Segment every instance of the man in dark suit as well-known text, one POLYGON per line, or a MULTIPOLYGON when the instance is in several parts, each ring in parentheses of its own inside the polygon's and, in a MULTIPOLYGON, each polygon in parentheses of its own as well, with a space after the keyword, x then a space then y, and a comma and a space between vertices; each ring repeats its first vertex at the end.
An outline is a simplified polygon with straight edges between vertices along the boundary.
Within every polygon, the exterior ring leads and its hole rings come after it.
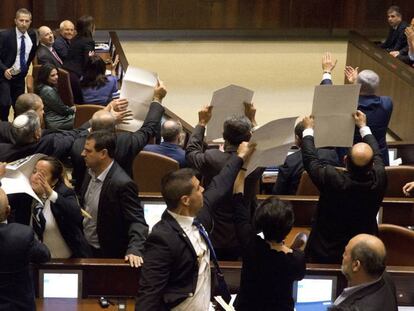
POLYGON ((35 310, 35 296, 30 263, 42 263, 50 260, 50 253, 46 246, 34 238, 34 233, 31 227, 25 225, 14 223, 7 224, 7 218, 10 212, 10 208, 7 196, 0 187, 0 284, 0 310, 35 310))
MULTIPOLYGON (((347 80, 351 83, 356 83, 361 84, 360 94, 358 102, 358 109, 367 115, 367 124, 371 129, 379 145, 383 160, 385 165, 389 165, 389 159, 388 148, 386 142, 386 135, 393 108, 393 104, 391 98, 387 96, 379 96, 375 95, 378 89, 380 81, 378 74, 371 70, 364 70, 358 74, 358 68, 353 68, 350 66, 346 66, 345 73, 347 80)), ((321 84, 332 84, 331 74, 336 64, 329 53, 326 53, 322 60, 322 67, 324 72, 321 84)), ((354 144, 362 141, 359 131, 355 128, 354 137, 354 144)), ((338 153, 340 161, 346 153, 346 149, 342 148, 338 148, 338 153)))
MULTIPOLYGON (((206 149, 204 143, 204 135, 206 126, 212 115, 212 106, 206 107, 199 111, 199 122, 189 140, 186 150, 187 165, 199 171, 203 178, 203 184, 207 187, 213 178, 219 173, 226 163, 236 152, 238 147, 241 142, 250 140, 253 123, 255 126, 255 114, 256 110, 252 104, 246 104, 245 116, 228 118, 223 125, 223 137, 225 141, 223 152, 218 149, 206 149)), ((218 208, 213 211, 213 216, 215 223, 214 229, 211 235, 211 239, 216 251, 217 257, 221 260, 237 260, 241 253, 234 226, 233 219, 232 192, 229 191, 218 208)), ((252 205, 248 208, 255 209, 255 198, 257 182, 264 169, 257 169, 246 178, 245 191, 245 196, 252 205)))
POLYGON ((53 47, 54 41, 54 36, 52 31, 49 27, 45 26, 41 26, 38 30, 39 34, 40 42, 41 43, 38 48, 36 54, 37 59, 39 64, 43 65, 44 64, 51 64, 58 68, 62 68, 63 62, 53 47))
POLYGON ((59 33, 60 31, 60 36, 57 37, 53 45, 54 48, 63 62, 65 60, 68 53, 69 48, 71 40, 73 39, 75 31, 74 28, 74 24, 69 20, 65 20, 60 23, 59 33))
MULTIPOLYGON (((279 167, 278 172, 277 179, 273 189, 272 193, 278 195, 295 195, 303 172, 304 170, 301 150, 287 156, 283 165, 279 167)), ((318 156, 325 164, 329 164, 335 166, 342 166, 339 162, 337 154, 334 149, 322 148, 317 149, 318 156)), ((297 147, 301 148, 302 142, 302 134, 304 129, 303 122, 299 122, 295 127, 294 131, 295 133, 295 142, 297 147)))
POLYGON ((31 20, 31 13, 26 9, 22 8, 17 11, 15 21, 16 27, 0 33, 0 112, 2 121, 8 121, 9 110, 10 106, 15 104, 16 98, 25 92, 25 79, 30 65, 35 55, 37 44, 36 35, 34 31, 29 31, 31 20))
POLYGON ((350 150, 346 158, 346 171, 338 170, 330 165, 323 165, 318 157, 314 144, 313 131, 314 121, 310 116, 303 119, 305 129, 303 133, 302 155, 305 169, 320 192, 318 207, 312 225, 312 229, 305 250, 308 262, 323 263, 340 263, 345 246, 352 237, 360 233, 377 234, 378 230, 376 218, 387 186, 387 180, 384 166, 377 143, 369 128, 366 124, 366 116, 361 111, 357 111, 354 115, 355 122, 360 131, 363 141, 354 145, 350 150))
POLYGON ((90 216, 85 218, 83 222, 84 234, 92 249, 93 256, 105 258, 124 258, 134 267, 138 267, 143 263, 142 254, 144 247, 144 242, 148 233, 148 229, 138 195, 138 190, 135 184, 114 159, 116 139, 114 133, 100 130, 92 132, 87 137, 82 155, 88 168, 81 190, 80 203, 90 216))
POLYGON ((390 26, 390 30, 388 36, 384 42, 379 46, 389 52, 399 52, 407 46, 407 40, 405 34, 404 36, 404 31, 407 26, 409 26, 407 22, 402 21, 402 17, 401 10, 398 6, 392 5, 387 11, 387 19, 390 26))
MULTIPOLYGON (((160 123, 164 110, 161 104, 167 92, 165 87, 162 83, 154 89, 154 97, 147 115, 141 128, 135 132, 116 132, 116 149, 114 158, 128 175, 132 177, 132 165, 136 156, 144 147, 148 142, 159 130, 160 123)), ((76 181, 75 186, 76 191, 78 192, 83 180, 85 169, 85 163, 81 155, 83 149, 85 144, 86 137, 80 137, 74 141, 71 151, 71 159, 74 167, 73 176, 76 181)), ((96 112, 91 120, 91 131, 100 130, 106 130, 115 132, 115 120, 112 115, 103 111, 96 112)))
POLYGON ((142 268, 136 302, 136 310, 142 311, 149 310, 170 310, 175 307, 179 310, 208 310, 209 306, 211 289, 210 262, 211 255, 206 239, 198 228, 196 223, 201 223, 207 231, 211 230, 214 222, 211 214, 214 209, 218 208, 217 203, 228 191, 232 191, 234 181, 239 170, 252 152, 253 148, 246 143, 240 144, 236 154, 231 155, 228 161, 219 174, 214 177, 205 191, 191 169, 181 169, 165 176, 162 181, 162 193, 168 209, 163 213, 161 221, 154 226, 146 242, 144 255, 145 263, 142 268))
POLYGON ((385 271, 386 265, 385 261, 386 253, 385 247, 381 240, 374 236, 366 234, 359 234, 351 239, 347 245, 344 251, 342 263, 342 271, 348 281, 348 286, 334 302, 334 306, 346 308, 352 306, 355 310, 374 311, 382 310, 391 311, 398 311, 395 285, 391 278, 385 271))
POLYGON ((180 168, 183 168, 187 166, 185 156, 185 152, 180 145, 180 139, 182 130, 182 126, 180 122, 173 120, 167 120, 162 124, 161 131, 161 135, 164 141, 159 144, 149 144, 144 147, 144 151, 148 151, 160 154, 171 158, 175 160, 179 163, 180 168))

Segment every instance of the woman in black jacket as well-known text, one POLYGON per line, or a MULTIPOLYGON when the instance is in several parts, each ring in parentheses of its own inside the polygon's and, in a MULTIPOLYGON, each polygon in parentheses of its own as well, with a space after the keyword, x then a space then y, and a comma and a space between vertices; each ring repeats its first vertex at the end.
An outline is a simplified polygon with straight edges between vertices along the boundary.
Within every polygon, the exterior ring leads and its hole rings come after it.
POLYGON ((76 196, 74 190, 69 187, 63 165, 59 160, 53 157, 46 156, 38 160, 30 178, 30 182, 33 190, 41 199, 43 203, 34 204, 32 215, 32 225, 38 237, 50 250, 52 258, 81 258, 90 256, 90 251, 89 246, 83 234, 82 223, 83 219, 78 201, 76 196))

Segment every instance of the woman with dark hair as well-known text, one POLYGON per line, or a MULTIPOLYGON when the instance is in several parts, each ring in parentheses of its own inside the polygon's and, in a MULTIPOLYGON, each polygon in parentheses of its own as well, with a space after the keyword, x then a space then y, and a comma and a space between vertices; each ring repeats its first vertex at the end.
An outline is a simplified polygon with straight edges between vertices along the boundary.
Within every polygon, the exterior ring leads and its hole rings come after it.
POLYGON ((233 206, 235 207, 234 218, 236 233, 242 249, 243 264, 241 274, 240 288, 234 305, 236 310, 259 310, 263 311, 272 310, 294 310, 293 289, 293 281, 302 279, 306 273, 305 257, 302 251, 289 248, 285 245, 284 240, 292 228, 294 221, 293 209, 289 203, 281 201, 275 197, 268 198, 256 209, 253 219, 253 225, 250 221, 250 211, 244 201, 243 193, 245 172, 241 170, 236 180, 234 187, 233 206), (256 233, 263 232, 264 239, 256 233))
MULTIPOLYGON (((118 90, 118 85, 117 78, 113 75, 106 75, 106 65, 100 56, 96 55, 91 55, 86 64, 86 69, 81 81, 82 92, 83 98, 83 103, 96 104, 100 104, 105 105, 109 103, 114 97, 119 97, 118 90)), ((117 59, 112 65, 113 68, 115 68, 117 64, 117 59)))
POLYGON ((69 71, 70 75, 72 90, 74 97, 76 103, 82 103, 83 101, 80 84, 80 78, 84 75, 87 61, 88 61, 88 57, 94 53, 95 43, 93 39, 93 35, 95 28, 94 20, 92 16, 82 16, 77 20, 76 27, 77 35, 72 39, 67 56, 64 62, 63 67, 69 71))
POLYGON ((36 81, 35 93, 41 97, 44 105, 44 113, 45 111, 44 119, 46 128, 66 130, 74 129, 73 128, 74 117, 76 106, 70 107, 64 104, 57 90, 58 78, 58 71, 57 67, 51 64, 46 64, 40 67, 36 81))
POLYGON ((89 246, 83 234, 82 223, 83 219, 78 201, 74 191, 69 185, 63 165, 59 160, 53 157, 46 156, 38 160, 30 178, 30 182, 33 190, 42 201, 42 204, 35 204, 32 216, 32 226, 38 237, 43 243, 47 245, 51 253, 52 258, 81 258, 90 256, 90 251, 89 246))

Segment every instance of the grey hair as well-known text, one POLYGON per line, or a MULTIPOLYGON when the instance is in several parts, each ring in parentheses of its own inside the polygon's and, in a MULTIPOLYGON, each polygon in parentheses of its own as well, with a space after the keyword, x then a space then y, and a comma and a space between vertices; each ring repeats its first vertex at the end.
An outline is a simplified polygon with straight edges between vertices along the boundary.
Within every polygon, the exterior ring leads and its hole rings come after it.
POLYGON ((162 125, 161 131, 161 135, 163 138, 165 142, 173 142, 176 138, 180 134, 182 130, 182 126, 180 122, 170 119, 165 121, 162 125))
POLYGON ((36 136, 35 138, 36 131, 40 130, 41 126, 39 117, 33 110, 29 110, 15 118, 12 124, 11 130, 12 134, 15 139, 17 145, 24 145, 36 142, 36 136))
POLYGON ((378 74, 371 70, 362 70, 358 75, 357 79, 357 83, 361 84, 361 88, 360 92, 361 94, 370 95, 374 95, 379 87, 380 79, 378 75, 378 74))

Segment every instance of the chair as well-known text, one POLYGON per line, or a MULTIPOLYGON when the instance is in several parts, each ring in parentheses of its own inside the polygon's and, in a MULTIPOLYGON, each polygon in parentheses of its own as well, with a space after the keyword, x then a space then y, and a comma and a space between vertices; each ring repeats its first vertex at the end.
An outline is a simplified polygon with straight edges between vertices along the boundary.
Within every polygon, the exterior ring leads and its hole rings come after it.
POLYGON ((414 181, 414 166, 387 166, 385 168, 387 176, 388 182, 385 197, 404 197, 403 193, 402 188, 405 184, 409 182, 414 181))
POLYGON ((71 106, 75 105, 74 98, 71 85, 69 72, 63 69, 59 68, 58 73, 59 78, 58 81, 58 92, 62 100, 66 105, 71 107, 71 106))
POLYGON ((92 115, 97 111, 104 108, 103 106, 97 105, 88 104, 84 104, 82 105, 76 105, 76 109, 74 123, 74 128, 78 128, 79 127, 86 122, 91 119, 92 115))
POLYGON ((309 174, 305 171, 303 171, 298 187, 296 193, 296 195, 318 195, 320 194, 318 189, 317 188, 313 183, 309 176, 309 174))
POLYGON ((414 231, 408 229, 404 227, 390 224, 380 224, 379 227, 379 237, 383 242, 386 248, 387 254, 387 265, 400 266, 414 266, 414 231))
POLYGON ((39 68, 40 70, 41 65, 36 65, 33 63, 32 69, 32 73, 30 76, 29 73, 26 77, 26 82, 27 92, 29 93, 33 93, 35 92, 34 87, 35 89, 35 84, 37 79, 39 68))
POLYGON ((179 169, 179 165, 177 161, 169 157, 155 153, 146 151, 141 151, 135 158, 133 165, 133 177, 134 181, 138 187, 139 192, 161 192, 161 179, 168 173, 179 169))

